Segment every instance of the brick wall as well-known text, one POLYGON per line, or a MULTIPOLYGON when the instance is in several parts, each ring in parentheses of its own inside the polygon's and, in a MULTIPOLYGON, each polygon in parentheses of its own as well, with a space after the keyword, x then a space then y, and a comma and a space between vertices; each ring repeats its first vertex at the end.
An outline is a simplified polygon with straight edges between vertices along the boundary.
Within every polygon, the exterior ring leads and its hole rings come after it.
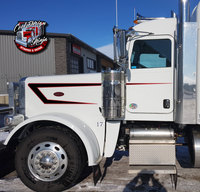
POLYGON ((71 43, 70 43, 68 38, 66 38, 66 46, 67 60, 67 70, 69 75, 70 73, 70 65, 71 53, 70 55, 71 51, 71 43))
POLYGON ((55 69, 56 75, 68 74, 67 73, 67 49, 68 45, 67 47, 68 42, 66 38, 56 38, 58 37, 54 38, 55 50, 55 69))

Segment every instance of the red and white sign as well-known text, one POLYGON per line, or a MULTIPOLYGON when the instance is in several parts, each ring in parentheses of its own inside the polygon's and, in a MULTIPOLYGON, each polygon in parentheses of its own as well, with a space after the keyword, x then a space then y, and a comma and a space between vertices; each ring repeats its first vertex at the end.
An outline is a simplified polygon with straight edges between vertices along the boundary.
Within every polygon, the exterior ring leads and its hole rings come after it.
POLYGON ((81 47, 78 46, 74 44, 72 44, 72 52, 78 55, 81 55, 81 47))
POLYGON ((47 41, 43 42, 39 47, 32 48, 28 48, 21 45, 15 42, 16 45, 19 50, 20 48, 20 50, 25 52, 28 53, 34 53, 38 52, 42 50, 46 47, 47 43, 47 41))
POLYGON ((46 46, 48 42, 48 40, 44 35, 44 27, 47 23, 46 22, 36 21, 28 21, 26 22, 18 22, 18 23, 14 28, 14 32, 16 33, 16 37, 14 41, 18 49, 19 49, 24 52, 31 53, 35 53, 40 51, 44 49, 46 46))

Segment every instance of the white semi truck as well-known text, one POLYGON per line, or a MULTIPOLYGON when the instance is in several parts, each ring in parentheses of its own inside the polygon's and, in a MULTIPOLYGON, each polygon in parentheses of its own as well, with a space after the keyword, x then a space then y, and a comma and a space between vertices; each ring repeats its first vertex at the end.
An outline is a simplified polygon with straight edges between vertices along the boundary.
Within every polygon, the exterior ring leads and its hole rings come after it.
POLYGON ((180 137, 184 137, 189 147, 191 161, 194 167, 200 167, 200 30, 200 2, 195 8, 190 17, 189 8, 189 0, 179 0, 180 10, 179 18, 173 13, 171 18, 146 18, 139 16, 136 21, 137 25, 126 30, 114 28, 114 39, 115 61, 120 67, 116 70, 106 70, 101 73, 69 75, 32 77, 22 78, 18 85, 14 83, 9 83, 9 107, 1 110, 1 112, 10 111, 11 114, 5 116, 5 127, 0 130, 11 131, 3 144, 10 149, 14 149, 16 153, 15 158, 15 166, 18 174, 24 184, 33 190, 42 192, 51 191, 57 192, 71 187, 79 177, 86 163, 93 167, 95 182, 100 178, 99 165, 103 157, 111 157, 116 149, 129 150, 129 173, 163 173, 172 174, 176 184, 176 140, 180 137), (16 108, 16 95, 19 87, 19 109, 16 108))

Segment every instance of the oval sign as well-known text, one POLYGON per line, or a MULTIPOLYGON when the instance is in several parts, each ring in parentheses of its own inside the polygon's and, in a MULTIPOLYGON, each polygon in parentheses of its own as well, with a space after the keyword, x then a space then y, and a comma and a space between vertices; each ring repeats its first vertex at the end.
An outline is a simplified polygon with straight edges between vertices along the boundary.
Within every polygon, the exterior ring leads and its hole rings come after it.
POLYGON ((60 97, 64 95, 64 93, 62 92, 56 92, 55 91, 54 96, 60 97))
POLYGON ((129 105, 130 109, 137 109, 138 106, 136 105, 138 104, 132 103, 129 105))

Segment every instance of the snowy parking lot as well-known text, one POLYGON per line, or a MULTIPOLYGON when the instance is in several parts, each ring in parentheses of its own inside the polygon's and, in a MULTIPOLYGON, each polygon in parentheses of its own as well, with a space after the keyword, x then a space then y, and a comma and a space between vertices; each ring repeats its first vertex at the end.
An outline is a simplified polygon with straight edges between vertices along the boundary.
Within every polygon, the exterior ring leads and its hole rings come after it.
MULTIPOLYGON (((194 169, 190 168, 188 152, 186 147, 182 147, 182 149, 178 148, 177 164, 178 174, 178 178, 177 189, 172 188, 172 184, 171 180, 170 175, 132 175, 128 174, 128 152, 120 152, 116 151, 113 157, 111 158, 104 159, 101 163, 102 177, 95 187, 93 184, 92 173, 91 168, 86 168, 84 173, 81 177, 77 184, 72 188, 65 191, 68 192, 84 192, 101 192, 109 191, 118 192, 138 192, 142 191, 157 192, 170 192, 174 191, 179 192, 195 192, 200 191, 200 174, 198 169, 194 169)), ((20 180, 15 172, 5 178, 0 180, 0 191, 3 192, 30 192, 31 190, 26 187, 20 180)))
MULTIPOLYGON (((104 158, 101 163, 102 177, 95 187, 93 181, 92 169, 90 167, 86 167, 83 173, 75 186, 70 189, 66 190, 66 192, 84 192, 104 192, 108 191, 119 192, 139 192, 143 191, 156 192, 170 192, 174 191, 179 192, 196 192, 200 191, 200 170, 191 168, 189 156, 187 146, 177 146, 177 166, 178 176, 177 189, 175 190, 172 184, 170 175, 163 175, 159 174, 149 175, 144 175, 128 174, 129 167, 128 164, 128 152, 124 152, 116 151, 112 158, 104 158)), ((20 180, 17 176, 16 172, 12 172, 12 173, 1 179, 0 180, 0 192, 28 192, 32 191, 25 186, 20 180)), ((4 133, 0 133, 0 138, 1 140, 8 135, 4 133)), ((1 120, 0 123, 1 127, 3 125, 2 116, 0 116, 1 120)), ((179 139, 179 142, 183 141, 183 139, 179 139)))

